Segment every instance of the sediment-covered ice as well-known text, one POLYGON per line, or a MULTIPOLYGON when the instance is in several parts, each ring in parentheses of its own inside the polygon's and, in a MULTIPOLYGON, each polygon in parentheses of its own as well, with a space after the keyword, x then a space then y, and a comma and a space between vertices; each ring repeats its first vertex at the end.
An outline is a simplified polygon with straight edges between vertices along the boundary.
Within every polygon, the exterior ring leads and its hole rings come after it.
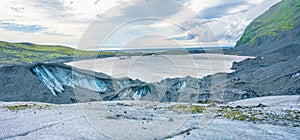
POLYGON ((75 87, 85 88, 94 91, 99 92, 103 92, 107 91, 107 83, 100 79, 84 74, 64 68, 60 67, 54 67, 42 65, 38 65, 40 66, 36 66, 32 69, 35 74, 42 83, 51 91, 53 95, 57 96, 57 93, 63 93, 64 89, 64 85, 69 86, 74 88, 75 87))
POLYGON ((111 95, 108 99, 120 98, 121 97, 131 96, 132 99, 137 100, 149 93, 150 91, 149 87, 144 84, 143 82, 139 81, 135 81, 129 78, 117 79, 107 78, 100 77, 95 75, 84 73, 74 70, 69 67, 56 66, 48 65, 40 64, 42 65, 37 65, 32 68, 33 74, 37 76, 37 77, 51 92, 55 97, 59 94, 63 94, 66 86, 74 88, 80 88, 96 92, 100 94, 104 94, 111 95))

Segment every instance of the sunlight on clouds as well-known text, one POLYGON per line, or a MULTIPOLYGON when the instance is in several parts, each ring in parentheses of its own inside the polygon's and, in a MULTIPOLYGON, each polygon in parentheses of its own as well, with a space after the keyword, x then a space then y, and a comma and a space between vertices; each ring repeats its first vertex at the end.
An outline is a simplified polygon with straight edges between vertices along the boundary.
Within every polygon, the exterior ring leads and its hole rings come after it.
MULTIPOLYGON (((166 35, 171 39, 180 38, 179 42, 189 44, 195 44, 200 43, 193 40, 186 40, 190 34, 189 32, 207 30, 208 25, 215 36, 221 44, 229 44, 233 45, 237 39, 241 36, 245 28, 252 20, 271 6, 280 0, 237 0, 231 1, 217 0, 213 1, 201 0, 170 0, 190 9, 200 17, 196 18, 185 12, 180 11, 179 7, 171 7, 163 4, 171 4, 166 1, 161 1, 149 0, 158 5, 152 5, 152 11, 148 14, 146 9, 138 8, 138 1, 130 0, 40 0, 4 0, 0 2, 0 35, 2 40, 17 42, 29 42, 67 45, 72 47, 76 47, 82 36, 90 24, 97 18, 107 22, 101 25, 108 27, 116 24, 123 20, 140 15, 160 17, 170 21, 174 21, 178 24, 193 27, 184 32, 176 28, 172 28, 173 25, 167 22, 159 21, 132 26, 127 28, 135 32, 120 31, 115 40, 111 40, 112 45, 124 42, 130 38, 134 38, 143 34, 161 34, 166 35), (164 8, 164 10, 155 10, 155 6, 158 9, 164 8), (111 8, 120 9, 111 11, 111 8)), ((207 45, 212 44, 216 44, 215 39, 201 43, 207 45)), ((202 34, 195 34, 197 39, 208 38, 202 34)), ((102 31, 106 33, 110 31, 102 31)))

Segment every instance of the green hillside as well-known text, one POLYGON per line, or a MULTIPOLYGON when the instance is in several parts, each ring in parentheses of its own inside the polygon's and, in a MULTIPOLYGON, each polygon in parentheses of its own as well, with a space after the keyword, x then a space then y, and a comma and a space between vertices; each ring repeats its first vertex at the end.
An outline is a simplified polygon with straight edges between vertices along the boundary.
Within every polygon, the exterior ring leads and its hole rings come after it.
POLYGON ((95 57, 99 55, 112 55, 112 53, 106 52, 97 52, 87 51, 77 50, 73 48, 63 46, 55 45, 40 45, 29 43, 12 43, 0 41, 0 66, 14 64, 18 64, 35 62, 56 61, 63 61, 67 59, 71 59, 74 57, 95 57))
POLYGON ((282 0, 282 1, 272 7, 267 11, 263 14, 257 18, 248 26, 240 40, 237 42, 237 46, 239 46, 245 44, 254 44, 257 39, 259 38, 276 36, 278 34, 283 31, 290 30, 300 24, 300 0, 282 0))

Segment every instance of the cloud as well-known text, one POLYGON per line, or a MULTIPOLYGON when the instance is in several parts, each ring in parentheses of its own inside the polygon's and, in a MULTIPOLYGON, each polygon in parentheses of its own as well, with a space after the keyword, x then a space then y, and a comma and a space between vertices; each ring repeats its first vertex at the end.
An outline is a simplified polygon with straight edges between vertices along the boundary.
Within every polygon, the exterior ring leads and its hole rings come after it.
POLYGON ((268 0, 260 3, 255 6, 253 6, 245 11, 246 10, 241 10, 238 12, 233 14, 221 16, 218 20, 214 20, 208 23, 208 24, 216 35, 219 40, 226 40, 237 41, 242 35, 247 26, 258 16, 265 12, 268 9, 276 3, 280 1, 281 0, 268 0))
MULTIPOLYGON (((196 44, 203 40, 202 44, 216 44, 216 42, 229 42, 233 44, 241 35, 246 26, 257 16, 279 1, 280 0, 235 0, 231 1, 217 0, 213 1, 201 0, 103 0, 9 0, 0 2, 0 32, 1 40, 20 42, 29 42, 67 45, 73 47, 78 47, 78 42, 82 42, 82 40, 86 40, 86 44, 91 43, 90 48, 83 48, 86 49, 94 48, 99 45, 101 40, 115 30, 116 27, 123 26, 115 32, 108 41, 110 45, 123 45, 138 38, 143 38, 142 36, 160 35, 172 40, 175 40, 181 43, 192 44, 196 44), (137 20, 143 17, 151 17, 156 20, 137 20)), ((163 42, 160 37, 157 44, 159 44, 159 41, 163 42)), ((152 39, 146 39, 150 41, 155 41, 152 39)))
MULTIPOLYGON (((194 6, 198 4, 196 3, 190 5, 194 11, 199 11, 199 13, 204 13, 204 15, 207 15, 204 20, 200 21, 200 22, 192 20, 192 19, 183 24, 193 24, 194 28, 190 30, 193 34, 193 35, 197 37, 199 41, 207 42, 220 42, 215 44, 223 45, 227 45, 229 44, 234 45, 235 43, 241 36, 246 27, 250 24, 250 22, 280 0, 256 1, 248 1, 242 0, 244 1, 236 1, 226 2, 216 1, 216 4, 212 4, 212 6, 205 6, 205 3, 201 8, 195 9, 195 7, 200 7, 202 6, 194 6), (207 11, 213 11, 217 14, 211 14, 213 12, 205 12, 207 11), (210 14, 214 16, 209 16, 210 14), (209 32, 209 34, 206 33, 209 32)), ((182 39, 188 38, 189 33, 188 33, 177 36, 177 38, 182 39)))
POLYGON ((0 28, 3 28, 10 31, 15 31, 27 33, 33 33, 41 31, 45 29, 46 29, 46 28, 39 25, 27 25, 17 24, 4 22, 0 22, 0 28))
POLYGON ((234 13, 231 13, 232 9, 234 9, 242 5, 248 5, 248 2, 246 1, 234 1, 232 2, 232 1, 227 3, 223 3, 219 5, 212 7, 207 8, 199 12, 199 15, 204 18, 207 19, 219 18, 225 15, 232 14, 234 13))

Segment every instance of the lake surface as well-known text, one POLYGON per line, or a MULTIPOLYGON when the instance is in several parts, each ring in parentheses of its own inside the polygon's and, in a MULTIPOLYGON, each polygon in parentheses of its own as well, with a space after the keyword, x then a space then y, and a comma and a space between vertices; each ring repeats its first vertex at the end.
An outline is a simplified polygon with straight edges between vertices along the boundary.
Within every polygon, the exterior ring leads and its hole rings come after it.
POLYGON ((216 73, 223 72, 232 72, 231 67, 233 62, 238 62, 250 57, 244 56, 239 56, 216 54, 189 54, 187 55, 157 55, 143 56, 121 57, 114 57, 98 59, 90 60, 85 60, 74 62, 66 63, 66 64, 82 69, 91 70, 97 72, 101 72, 116 78, 125 77, 129 77, 133 79, 139 79, 146 82, 157 82, 163 79, 168 78, 183 77, 190 76, 199 78, 216 73))

